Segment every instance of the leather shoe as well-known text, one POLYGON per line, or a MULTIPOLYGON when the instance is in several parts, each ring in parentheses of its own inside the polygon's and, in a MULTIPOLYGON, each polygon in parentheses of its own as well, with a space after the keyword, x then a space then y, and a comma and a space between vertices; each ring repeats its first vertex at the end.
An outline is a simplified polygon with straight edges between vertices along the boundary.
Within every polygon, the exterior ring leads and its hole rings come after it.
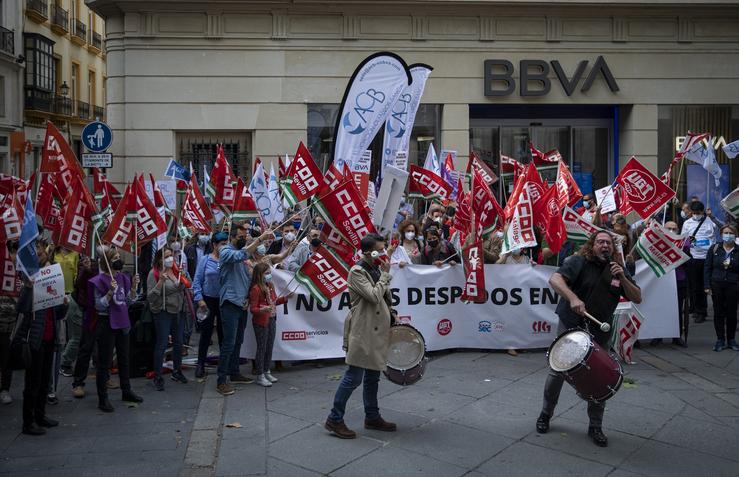
POLYGON ((348 428, 343 421, 337 422, 327 419, 324 426, 329 432, 338 437, 344 439, 352 439, 356 438, 356 433, 348 428))
POLYGON ((608 444, 608 440, 600 427, 590 427, 588 433, 588 434, 591 439, 597 446, 602 447, 606 447, 608 444))
POLYGON ((46 434, 46 430, 42 427, 38 426, 35 422, 30 424, 31 425, 23 426, 22 433, 28 435, 37 436, 46 434))
POLYGON ((365 419, 364 425, 365 429, 382 431, 387 432, 395 432, 397 429, 397 425, 394 423, 385 421, 382 417, 377 417, 379 418, 373 420, 369 420, 365 419))
POLYGON ((544 413, 541 413, 536 422, 536 427, 537 433, 543 434, 548 432, 550 424, 549 425, 550 416, 544 413))
POLYGON ((56 427, 59 425, 59 421, 44 416, 36 421, 36 424, 44 428, 49 428, 56 427))
POLYGON ((114 412, 114 408, 107 397, 99 399, 99 401, 98 408, 102 411, 107 413, 111 413, 114 412))
POLYGON ((130 390, 128 391, 123 393, 122 396, 122 401, 127 402, 137 403, 141 403, 143 402, 143 398, 138 395, 137 394, 130 390))
POLYGON ((205 377, 206 375, 204 365, 197 365, 195 372, 195 378, 197 379, 201 379, 205 377))

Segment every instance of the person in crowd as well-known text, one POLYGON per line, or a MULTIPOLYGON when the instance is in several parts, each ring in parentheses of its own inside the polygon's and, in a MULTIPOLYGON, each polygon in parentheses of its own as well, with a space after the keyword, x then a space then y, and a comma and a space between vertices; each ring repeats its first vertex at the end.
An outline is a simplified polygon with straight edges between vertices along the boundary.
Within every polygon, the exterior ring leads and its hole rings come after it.
POLYGON ((218 368, 217 391, 223 395, 230 395, 234 393, 232 384, 246 384, 254 382, 239 372, 240 343, 237 348, 237 337, 240 329, 243 340, 243 330, 246 324, 246 312, 248 305, 248 295, 251 283, 251 276, 247 261, 249 254, 253 253, 259 245, 264 246, 264 242, 273 237, 272 233, 268 231, 258 237, 247 246, 247 228, 240 226, 233 229, 231 243, 222 243, 219 247, 219 260, 220 264, 219 277, 219 300, 223 333, 223 341, 220 346, 220 354, 218 368))
POLYGON ((498 264, 528 264, 532 266, 537 265, 537 262, 531 257, 531 253, 530 249, 523 247, 525 248, 520 248, 507 252, 502 253, 497 263, 498 264))
POLYGON ((293 272, 297 272, 314 252, 320 247, 322 243, 320 239, 321 231, 318 227, 314 227, 309 230, 307 235, 297 244, 292 252, 285 260, 282 267, 293 272))
POLYGON ((155 375, 153 383, 154 387, 157 391, 164 391, 164 381, 162 375, 163 363, 169 337, 172 337, 173 348, 172 353, 173 369, 171 380, 184 384, 188 382, 181 370, 183 333, 184 325, 181 314, 184 301, 184 285, 178 276, 173 272, 174 258, 171 250, 167 248, 158 250, 155 256, 155 266, 149 273, 147 281, 149 307, 153 315, 156 341, 154 350, 153 363, 155 375))
POLYGON ((717 340, 713 349, 716 353, 729 348, 739 352, 739 346, 735 340, 737 321, 737 313, 739 274, 739 251, 736 246, 737 230, 734 225, 726 225, 721 228, 721 236, 722 242, 711 245, 706 255, 704 273, 705 293, 712 296, 714 315, 714 324, 717 340))
POLYGON ((411 220, 403 220, 398 227, 398 235, 396 239, 398 243, 390 246, 388 250, 391 265, 398 264, 401 268, 408 264, 420 264, 422 259, 422 254, 423 246, 420 241, 420 226, 415 222, 411 220))
POLYGON ((204 233, 197 236, 197 241, 186 246, 184 251, 187 262, 187 270, 190 277, 195 277, 196 269, 202 258, 204 256, 212 252, 213 247, 211 239, 211 234, 204 234, 204 233))
POLYGON ((448 263, 453 266, 456 265, 458 259, 456 251, 449 241, 441 237, 440 229, 436 227, 429 227, 425 233, 425 245, 423 249, 421 260, 421 264, 428 265, 435 265, 440 268, 444 263, 448 263))
MULTIPOLYGON (((592 234, 578 254, 567 258, 563 264, 550 278, 549 283, 561 298, 555 311, 559 318, 557 337, 568 329, 577 327, 590 330, 595 341, 608 350, 611 337, 610 332, 603 332, 591 326, 591 322, 584 317, 585 312, 589 312, 601 321, 611 321, 614 312, 621 296, 637 304, 641 303, 641 291, 629 273, 624 268, 615 252, 613 238, 610 233, 602 231, 592 234)), ((537 433, 547 433, 565 379, 563 374, 550 369, 545 386, 542 410, 536 422, 537 433)), ((607 446, 608 440, 602 429, 602 422, 606 403, 588 402, 589 429, 588 434, 595 444, 602 447, 607 446)))
MULTIPOLYGON (((18 316, 17 305, 17 299, 14 297, 0 295, 0 404, 8 405, 13 401, 10 393, 10 389, 12 380, 12 370, 10 361, 11 351, 11 336, 16 325, 18 316)), ((16 256, 18 245, 18 241, 8 241, 6 245, 10 260, 14 263, 16 256)))
POLYGON ((91 315, 88 307, 88 303, 93 300, 88 301, 88 283, 90 279, 98 275, 99 271, 98 264, 99 261, 90 259, 89 267, 85 267, 85 261, 81 260, 81 267, 78 273, 73 298, 80 308, 82 315, 81 333, 79 343, 74 362, 72 390, 74 397, 79 399, 84 398, 85 394, 84 386, 88 373, 90 361, 95 347, 95 323, 90 319, 91 315))
POLYGON ((219 346, 223 343, 223 337, 219 301, 219 247, 228 243, 228 234, 224 232, 216 232, 212 239, 213 244, 212 251, 208 254, 203 256, 198 264, 193 282, 194 299, 198 304, 198 313, 207 312, 205 318, 200 321, 200 333, 197 363, 195 373, 195 377, 199 379, 205 377, 205 361, 211 340, 214 327, 217 331, 219 346))
MULTIPOLYGON (((687 340, 689 324, 687 309, 687 265, 683 263, 675 269, 676 277, 676 281, 678 300, 678 310, 680 337, 671 339, 673 344, 683 347, 687 347, 687 340)), ((679 236, 679 231, 678 224, 673 221, 667 221, 664 226, 668 231, 679 236)), ((659 342, 663 341, 660 338, 659 342)), ((686 248, 690 246, 687 244, 686 248)))
POLYGON ((425 237, 425 235, 428 229, 434 227, 438 229, 440 237, 447 239, 449 238, 450 225, 445 221, 445 209, 441 204, 434 203, 430 207, 426 218, 421 229, 425 237))
POLYGON ((136 289, 140 280, 136 274, 132 280, 122 271, 124 265, 119 252, 114 247, 98 246, 98 255, 103 256, 105 264, 100 272, 88 281, 88 312, 94 313, 89 319, 95 323, 94 341, 97 346, 96 375, 96 384, 98 396, 98 408, 104 412, 113 412, 114 408, 108 399, 108 384, 113 357, 114 346, 116 352, 118 372, 123 401, 136 403, 140 403, 144 400, 132 390, 130 382, 130 365, 129 354, 131 325, 128 312, 128 306, 136 297, 136 289))
POLYGON ((73 364, 77 358, 79 348, 82 334, 82 327, 84 312, 86 308, 86 297, 87 281, 95 275, 87 274, 91 267, 91 258, 83 255, 79 260, 78 267, 69 297, 66 317, 67 329, 67 342, 62 356, 61 365, 61 374, 66 377, 73 377, 73 364))
POLYGON ((286 250, 291 247, 296 238, 296 228, 293 222, 286 222, 281 228, 281 237, 278 239, 273 241, 267 250, 267 255, 278 255, 282 253, 286 250))
POLYGON ((396 431, 396 424, 383 420, 379 411, 377 396, 380 374, 386 367, 389 344, 389 329, 395 318, 391 305, 390 283, 392 279, 384 239, 380 236, 371 232, 361 240, 362 259, 349 271, 348 286, 351 305, 349 314, 344 325, 343 348, 346 352, 346 362, 348 367, 336 391, 331 411, 324 425, 327 430, 338 437, 345 439, 356 439, 356 433, 348 428, 344 421, 347 402, 354 390, 363 382, 364 389, 363 394, 365 415, 364 428, 385 431, 396 431))
MULTIPOLYGON (((315 214, 312 219, 312 221, 313 227, 319 230, 322 230, 323 226, 324 226, 325 222, 324 218, 319 214, 315 214)), ((298 226, 296 230, 299 228, 298 226)))
POLYGON ((695 323, 701 323, 705 321, 707 314, 707 299, 704 290, 709 287, 704 285, 704 267, 708 250, 715 241, 716 229, 712 221, 706 218, 704 205, 697 200, 690 203, 691 217, 684 222, 681 234, 688 236, 691 245, 689 251, 691 258, 687 265, 690 295, 690 313, 694 315, 695 323))
POLYGON ((503 240, 503 231, 496 231, 488 235, 483 241, 484 263, 487 264, 494 264, 498 262, 502 250, 503 240))
POLYGON ((276 330, 276 307, 285 303, 292 294, 285 296, 277 297, 274 285, 272 281, 271 267, 266 262, 260 262, 253 267, 252 281, 249 296, 249 306, 252 313, 252 322, 256 340, 257 348, 255 355, 255 370, 257 384, 266 387, 271 387, 273 382, 277 382, 277 378, 273 377, 270 371, 270 367, 276 330))
MULTIPOLYGON (((185 252, 182 248, 182 242, 180 238, 176 236, 171 239, 169 243, 169 249, 171 250, 174 261, 181 270, 188 270, 195 267, 190 267, 189 261, 185 252)), ((197 267, 197 261, 194 266, 197 267)))
POLYGON ((720 230, 725 224, 718 219, 713 213, 711 208, 709 206, 706 210, 706 216, 713 222, 716 227, 716 230, 720 230))
MULTIPOLYGON (((33 311, 33 283, 29 277, 22 275, 23 284, 18 300, 18 312, 23 316, 14 340, 26 339, 30 350, 30 362, 25 370, 22 413, 23 421, 22 433, 29 435, 42 435, 46 433, 46 429, 58 426, 59 422, 46 416, 47 393, 51 379, 55 349, 57 343, 59 320, 63 319, 63 308, 59 306, 33 311)), ((44 239, 36 238, 36 251, 39 267, 49 266, 51 257, 49 245, 44 239)))
POLYGON ((587 221, 592 223, 596 213, 597 208, 597 204, 592 193, 588 193, 583 196, 582 201, 582 206, 577 208, 576 211, 579 214, 587 221))

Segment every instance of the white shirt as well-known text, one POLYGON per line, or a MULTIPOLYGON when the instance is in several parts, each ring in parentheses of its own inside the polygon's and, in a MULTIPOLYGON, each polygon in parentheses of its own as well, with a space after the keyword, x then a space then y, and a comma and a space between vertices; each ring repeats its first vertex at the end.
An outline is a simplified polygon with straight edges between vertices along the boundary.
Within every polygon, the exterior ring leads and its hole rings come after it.
POLYGON ((705 219, 699 230, 695 232, 698 225, 703 218, 691 217, 684 222, 682 229, 682 235, 690 237, 695 233, 695 241, 693 241, 690 248, 691 256, 696 259, 705 259, 709 248, 714 243, 717 229, 714 223, 707 217, 705 219))

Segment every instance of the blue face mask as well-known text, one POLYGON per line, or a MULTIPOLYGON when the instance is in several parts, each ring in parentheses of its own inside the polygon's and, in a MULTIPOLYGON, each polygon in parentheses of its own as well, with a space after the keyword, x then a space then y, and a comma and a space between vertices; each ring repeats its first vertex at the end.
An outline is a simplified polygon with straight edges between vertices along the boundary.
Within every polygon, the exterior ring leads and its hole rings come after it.
POLYGON ((295 221, 294 220, 293 225, 296 231, 300 229, 301 222, 299 221, 295 221))
POLYGON ((262 245, 259 245, 257 248, 256 252, 260 255, 265 256, 267 251, 266 246, 262 245))
POLYGON ((733 234, 722 234, 722 238, 723 242, 730 243, 734 243, 736 238, 737 237, 733 234))
POLYGON ((266 283, 271 283, 273 278, 272 275, 273 274, 267 274, 263 276, 266 283))

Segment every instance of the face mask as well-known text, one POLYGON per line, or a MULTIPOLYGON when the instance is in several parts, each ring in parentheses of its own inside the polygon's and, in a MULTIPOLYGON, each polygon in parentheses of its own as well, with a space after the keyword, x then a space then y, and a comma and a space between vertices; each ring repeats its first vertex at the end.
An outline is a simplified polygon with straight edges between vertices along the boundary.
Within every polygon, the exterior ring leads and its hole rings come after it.
POLYGON ((199 238, 199 243, 203 245, 206 245, 210 239, 210 236, 208 235, 200 235, 199 238))
POLYGON ((262 255, 262 256, 266 255, 267 250, 265 245, 259 245, 256 250, 257 254, 262 255))
POLYGON ((435 239, 431 240, 428 240, 427 242, 428 246, 432 248, 436 248, 439 244, 439 241, 435 239))
POLYGON ((174 258, 170 256, 171 257, 168 257, 163 260, 163 264, 165 268, 170 268, 173 266, 174 262, 174 258))
POLYGON ((512 254, 516 256, 520 256, 524 250, 519 248, 513 251, 512 250, 512 254))
POLYGON ((170 244, 170 247, 173 252, 177 252, 181 250, 181 244, 178 242, 174 242, 170 244))
POLYGON ((682 218, 684 219, 688 218, 688 216, 686 212, 685 211, 681 211, 680 213, 682 218))
POLYGON ((293 225, 296 230, 299 230, 300 228, 301 222, 297 221, 293 222, 293 225))
POLYGON ((120 259, 111 262, 111 266, 113 270, 119 271, 123 269, 123 261, 120 259))
POLYGON ((441 223, 442 219, 440 216, 439 217, 435 217, 433 220, 438 223, 441 223))
POLYGON ((722 234, 722 240, 727 243, 732 243, 735 241, 736 237, 734 234, 722 234))
POLYGON ((236 239, 234 246, 238 249, 243 249, 246 244, 246 239, 244 238, 240 238, 236 239))
POLYGON ((586 200, 584 200, 583 203, 583 205, 586 209, 590 207, 590 201, 586 200))
POLYGON ((504 236, 503 232, 499 231, 496 231, 495 233, 496 237, 501 238, 504 236))
POLYGON ((315 248, 316 248, 322 245, 322 241, 320 239, 316 238, 312 239, 311 238, 310 245, 315 248))
POLYGON ((694 214, 693 217, 696 220, 700 220, 703 216, 703 214, 701 213, 696 213, 698 214, 694 214))
POLYGON ((294 232, 289 232, 284 235, 284 240, 288 242, 290 242, 294 241, 296 237, 294 232))
POLYGON ((409 231, 404 234, 406 240, 410 241, 414 239, 415 237, 415 232, 411 231, 409 231))
POLYGON ((263 276, 266 283, 271 283, 273 278, 272 275, 273 274, 267 274, 263 276))

